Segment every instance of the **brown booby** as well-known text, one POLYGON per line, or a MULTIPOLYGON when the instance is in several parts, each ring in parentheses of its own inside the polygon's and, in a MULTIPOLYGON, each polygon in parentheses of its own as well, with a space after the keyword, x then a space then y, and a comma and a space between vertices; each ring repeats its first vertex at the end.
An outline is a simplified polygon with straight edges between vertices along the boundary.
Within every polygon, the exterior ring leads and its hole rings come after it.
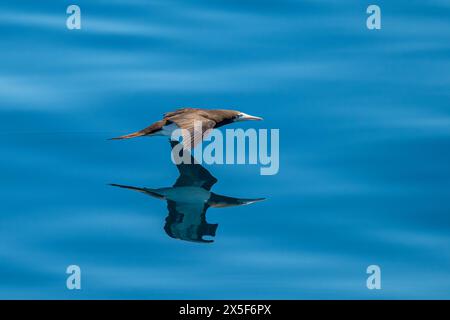
MULTIPOLYGON (((264 200, 264 198, 237 198, 219 195, 210 191, 214 184, 218 181, 209 171, 199 164, 195 162, 191 154, 191 164, 186 164, 182 163, 176 166, 179 172, 179 176, 175 183, 172 187, 158 188, 145 188, 116 184, 110 184, 113 186, 127 189, 137 191, 155 198, 167 201, 168 214, 164 228, 165 232, 172 238, 193 242, 209 243, 214 241, 202 238, 205 236, 214 237, 219 224, 211 224, 206 221, 206 213, 209 208, 221 208, 248 205, 264 200)), ((171 141, 172 149, 179 143, 171 141)))
POLYGON ((239 111, 220 109, 212 110, 196 108, 184 108, 171 112, 165 113, 162 119, 139 131, 129 134, 110 139, 113 140, 127 139, 144 136, 166 136, 171 137, 173 132, 178 129, 185 129, 189 136, 183 134, 183 142, 184 148, 191 149, 189 148, 194 147, 209 134, 210 130, 235 122, 254 120, 263 120, 262 118, 249 115, 239 111), (198 133, 195 126, 197 123, 201 124, 201 129, 198 133))

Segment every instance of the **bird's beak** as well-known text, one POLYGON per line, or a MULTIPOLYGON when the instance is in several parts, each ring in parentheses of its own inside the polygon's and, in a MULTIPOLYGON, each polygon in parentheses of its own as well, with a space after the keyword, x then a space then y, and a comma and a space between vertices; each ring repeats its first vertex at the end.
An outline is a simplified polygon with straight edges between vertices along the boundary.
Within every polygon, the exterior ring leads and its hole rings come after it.
POLYGON ((239 117, 239 121, 249 121, 247 120, 255 121, 259 121, 263 120, 263 118, 242 113, 240 119, 239 117))

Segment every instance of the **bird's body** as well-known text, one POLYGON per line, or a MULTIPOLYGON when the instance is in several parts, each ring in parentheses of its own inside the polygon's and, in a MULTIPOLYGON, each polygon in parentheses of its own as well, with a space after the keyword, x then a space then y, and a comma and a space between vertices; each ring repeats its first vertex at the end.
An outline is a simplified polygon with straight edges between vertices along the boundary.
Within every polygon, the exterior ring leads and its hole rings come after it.
POLYGON ((143 129, 133 133, 115 138, 111 140, 129 139, 137 137, 148 136, 166 136, 171 137, 177 129, 183 129, 181 133, 183 137, 183 143, 187 148, 195 147, 212 129, 221 127, 234 122, 250 120, 262 120, 262 118, 248 115, 239 111, 220 109, 213 110, 194 108, 184 108, 171 112, 165 113, 163 119, 158 121, 143 129), (200 129, 197 133, 197 126, 200 129))

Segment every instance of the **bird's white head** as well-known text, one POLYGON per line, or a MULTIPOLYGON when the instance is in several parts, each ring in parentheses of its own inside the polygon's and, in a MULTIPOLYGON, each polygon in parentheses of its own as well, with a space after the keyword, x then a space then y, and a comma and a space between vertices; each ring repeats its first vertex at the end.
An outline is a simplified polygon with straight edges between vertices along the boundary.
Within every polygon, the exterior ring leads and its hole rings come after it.
POLYGON ((259 121, 263 120, 263 118, 255 116, 250 115, 242 112, 239 112, 235 118, 234 120, 235 122, 246 121, 259 121))

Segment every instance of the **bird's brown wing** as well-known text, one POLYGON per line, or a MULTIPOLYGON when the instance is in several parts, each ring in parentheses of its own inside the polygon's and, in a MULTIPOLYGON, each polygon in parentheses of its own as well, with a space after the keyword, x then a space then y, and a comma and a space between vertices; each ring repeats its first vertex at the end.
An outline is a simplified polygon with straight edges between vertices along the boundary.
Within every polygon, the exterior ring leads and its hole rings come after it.
POLYGON ((183 149, 188 150, 192 149, 206 137, 210 134, 211 130, 216 126, 216 122, 203 116, 196 113, 184 113, 176 115, 166 119, 176 124, 180 129, 183 129, 182 133, 183 139, 183 149))
POLYGON ((195 112, 200 109, 192 108, 179 108, 181 109, 177 109, 177 110, 165 113, 163 114, 164 118, 169 118, 178 115, 191 112, 195 112))

